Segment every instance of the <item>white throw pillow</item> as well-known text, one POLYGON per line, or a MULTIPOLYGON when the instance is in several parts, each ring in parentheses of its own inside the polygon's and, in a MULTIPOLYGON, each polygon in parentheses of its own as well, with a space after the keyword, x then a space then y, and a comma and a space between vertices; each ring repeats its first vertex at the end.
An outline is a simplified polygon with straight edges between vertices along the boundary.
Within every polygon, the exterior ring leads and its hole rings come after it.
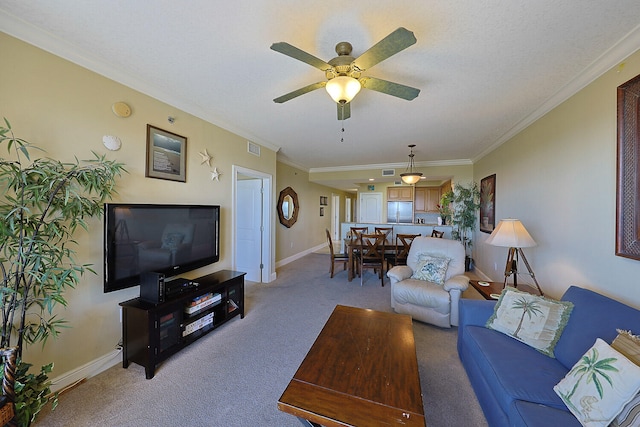
POLYGON ((584 427, 606 427, 640 391, 640 368, 634 364, 600 338, 597 338, 595 343, 578 361, 561 381, 553 389, 584 427))
POLYGON ((511 287, 505 287, 494 309, 494 313, 487 322, 486 326, 510 336, 530 346, 551 357, 555 357, 553 352, 554 348, 566 325, 573 307, 571 302, 553 300, 524 292, 511 287))

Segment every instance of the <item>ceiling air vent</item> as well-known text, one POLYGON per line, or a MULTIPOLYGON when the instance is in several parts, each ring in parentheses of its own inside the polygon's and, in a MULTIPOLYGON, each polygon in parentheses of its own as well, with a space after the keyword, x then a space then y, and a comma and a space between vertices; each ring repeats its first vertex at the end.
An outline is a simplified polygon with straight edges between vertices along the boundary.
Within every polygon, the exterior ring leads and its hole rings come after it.
POLYGON ((382 176, 395 176, 395 170, 393 169, 386 169, 382 170, 382 176))
POLYGON ((257 144, 250 142, 252 141, 247 141, 248 147, 248 152, 257 156, 260 157, 260 146, 257 144))

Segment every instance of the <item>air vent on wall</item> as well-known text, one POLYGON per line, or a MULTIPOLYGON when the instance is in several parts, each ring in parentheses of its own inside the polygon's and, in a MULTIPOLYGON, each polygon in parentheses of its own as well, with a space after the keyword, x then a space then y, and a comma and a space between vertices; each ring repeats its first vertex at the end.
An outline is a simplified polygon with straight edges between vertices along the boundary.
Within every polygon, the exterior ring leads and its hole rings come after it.
POLYGON ((394 181, 394 185, 401 185, 404 183, 400 180, 396 180, 398 181, 394 181))
POLYGON ((382 176, 395 176, 395 170, 393 169, 384 169, 386 170, 382 170, 382 176))
POLYGON ((251 142, 252 141, 247 141, 248 147, 248 152, 257 156, 260 157, 260 146, 256 144, 251 142))

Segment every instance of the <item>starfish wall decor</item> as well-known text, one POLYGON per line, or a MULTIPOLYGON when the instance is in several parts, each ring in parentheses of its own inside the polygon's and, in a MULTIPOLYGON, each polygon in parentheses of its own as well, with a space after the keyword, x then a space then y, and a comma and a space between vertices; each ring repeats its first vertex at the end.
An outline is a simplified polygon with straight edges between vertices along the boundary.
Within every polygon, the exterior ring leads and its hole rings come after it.
POLYGON ((219 181, 219 177, 223 174, 217 170, 217 167, 214 167, 213 171, 211 171, 211 178, 212 182, 214 180, 219 181))
MULTIPOLYGON (((211 162, 214 158, 212 156, 208 154, 207 149, 204 149, 204 151, 199 153, 201 157, 201 165, 205 164, 210 167, 211 167, 211 162)), ((217 170, 217 167, 213 167, 215 168, 211 171, 211 180, 214 181, 219 181, 219 177, 223 174, 217 170)))
POLYGON ((202 152, 199 153, 201 157, 201 164, 205 164, 205 163, 209 166, 211 166, 211 163, 210 163, 213 158, 208 153, 206 149, 202 152))

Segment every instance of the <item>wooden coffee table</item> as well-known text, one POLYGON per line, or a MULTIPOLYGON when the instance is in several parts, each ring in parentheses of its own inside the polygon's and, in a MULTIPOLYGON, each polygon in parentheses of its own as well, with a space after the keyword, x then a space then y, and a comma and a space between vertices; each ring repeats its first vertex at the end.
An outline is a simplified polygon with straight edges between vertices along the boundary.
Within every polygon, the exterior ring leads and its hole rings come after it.
POLYGON ((370 425, 425 426, 425 422, 412 322, 410 316, 337 305, 278 402, 278 409, 298 417, 306 424, 312 426, 359 426, 370 425))

